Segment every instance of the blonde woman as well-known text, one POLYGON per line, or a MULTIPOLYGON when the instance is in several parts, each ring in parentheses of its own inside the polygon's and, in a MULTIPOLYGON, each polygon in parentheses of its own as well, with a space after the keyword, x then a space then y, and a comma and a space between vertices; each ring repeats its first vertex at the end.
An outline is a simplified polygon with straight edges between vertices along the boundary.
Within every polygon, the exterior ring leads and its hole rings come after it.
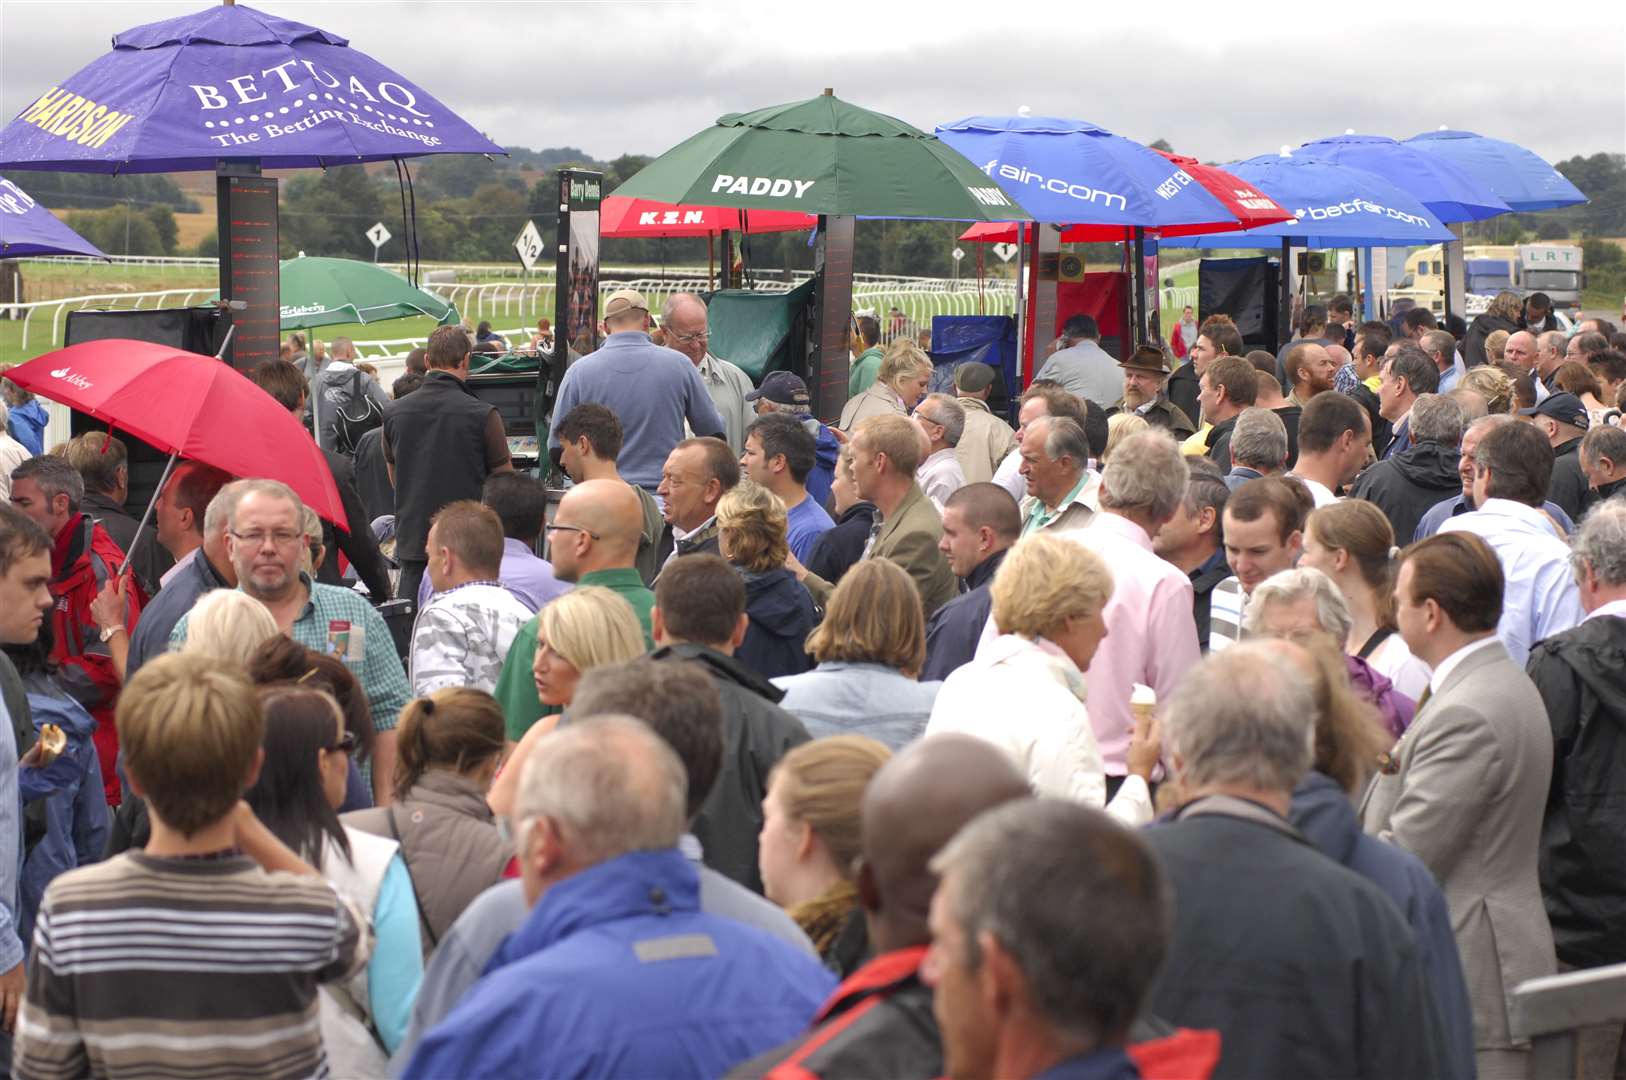
POLYGON ((643 631, 631 605, 614 591, 601 586, 580 586, 550 602, 538 615, 537 643, 532 675, 541 704, 562 708, 569 705, 582 674, 595 667, 634 659, 646 652, 643 631))
POLYGON ((1489 365, 1482 365, 1468 370, 1459 382, 1460 387, 1474 391, 1485 400, 1487 413, 1491 415, 1508 414, 1513 408, 1514 383, 1506 372, 1489 365))
POLYGON ((1108 440, 1100 458, 1102 467, 1107 463, 1116 447, 1130 436, 1139 432, 1149 430, 1151 426, 1147 420, 1141 416, 1130 412, 1119 412, 1108 417, 1108 440))
POLYGON ((837 425, 840 430, 850 433, 863 420, 873 416, 890 414, 908 416, 925 395, 933 369, 930 359, 914 342, 906 338, 900 338, 891 345, 881 363, 875 383, 846 403, 837 425))
POLYGON ((808 639, 806 647, 818 664, 813 671, 772 680, 785 694, 779 705, 800 719, 814 738, 850 733, 868 735, 895 751, 922 733, 942 683, 916 681, 925 659, 925 622, 919 593, 907 573, 889 560, 871 558, 852 567, 837 586, 828 603, 824 619, 808 639))
POLYGON ((264 604, 242 592, 232 589, 216 589, 201 597, 189 612, 187 636, 179 651, 215 659, 246 673, 250 661, 264 644, 280 635, 276 621, 264 604))
POLYGON ((860 735, 841 735, 802 744, 785 755, 772 770, 763 804, 763 822, 758 841, 758 863, 766 897, 783 907, 814 943, 826 965, 843 978, 866 960, 867 936, 854 882, 861 837, 861 806, 868 783, 891 756, 883 744, 860 735))
POLYGON ((812 597, 785 564, 788 551, 786 513, 781 499, 760 485, 744 479, 720 498, 716 513, 721 554, 745 579, 749 624, 743 644, 735 651, 735 659, 765 678, 799 674, 813 666, 806 652, 806 640, 817 619, 812 597))
POLYGON ((1484 349, 1488 362, 1492 364, 1501 364, 1504 358, 1505 347, 1511 335, 1508 331, 1499 329, 1487 334, 1484 341, 1484 349))
POLYGON ((1159 752, 1153 725, 1137 723, 1126 757, 1129 775, 1109 804, 1102 756, 1085 707, 1084 674, 1106 632, 1103 610, 1113 591, 1112 574, 1099 556, 1075 542, 1046 532, 1023 538, 1008 552, 991 585, 993 618, 1002 635, 984 646, 975 659, 949 676, 939 693, 925 735, 959 731, 981 738, 1005 750, 1040 795, 1062 797, 1099 807, 1128 824, 1145 824, 1153 815, 1148 783, 1159 752))

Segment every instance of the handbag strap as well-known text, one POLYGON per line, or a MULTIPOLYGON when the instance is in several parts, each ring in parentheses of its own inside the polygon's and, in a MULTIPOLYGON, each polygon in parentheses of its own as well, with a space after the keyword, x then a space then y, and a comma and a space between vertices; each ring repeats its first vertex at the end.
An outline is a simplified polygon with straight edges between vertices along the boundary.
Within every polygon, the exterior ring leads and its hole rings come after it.
POLYGON ((391 837, 397 844, 403 863, 406 868, 423 929, 430 942, 431 948, 438 946, 438 937, 427 919, 421 897, 416 887, 409 856, 400 835, 396 818, 396 806, 392 805, 386 809, 386 817, 391 837))
POLYGON ((1358 659, 1367 660, 1376 649, 1391 636, 1396 632, 1392 627, 1379 627, 1365 642, 1357 654, 1358 659))

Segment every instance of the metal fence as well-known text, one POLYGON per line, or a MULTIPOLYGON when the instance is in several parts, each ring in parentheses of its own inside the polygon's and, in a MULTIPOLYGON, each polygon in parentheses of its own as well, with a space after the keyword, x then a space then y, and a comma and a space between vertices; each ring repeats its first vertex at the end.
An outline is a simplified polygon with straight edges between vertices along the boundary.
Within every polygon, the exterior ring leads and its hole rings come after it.
POLYGON ((182 307, 191 305, 195 300, 213 296, 218 290, 211 288, 183 288, 157 291, 101 294, 26 303, 6 304, 0 311, 13 319, 22 318, 21 349, 27 349, 31 332, 39 333, 33 319, 42 312, 50 312, 50 334, 47 343, 54 344, 61 340, 61 324, 67 312, 94 308, 101 310, 129 310, 169 306, 182 307))

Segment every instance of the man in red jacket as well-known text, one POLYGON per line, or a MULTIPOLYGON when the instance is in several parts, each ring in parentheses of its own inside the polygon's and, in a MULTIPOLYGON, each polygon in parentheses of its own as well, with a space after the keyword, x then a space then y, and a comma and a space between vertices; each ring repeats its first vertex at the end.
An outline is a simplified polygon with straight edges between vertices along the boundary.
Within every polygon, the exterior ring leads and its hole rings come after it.
POLYGON ((112 654, 113 638, 122 636, 123 649, 128 649, 128 635, 134 630, 142 601, 139 585, 127 590, 125 624, 102 630, 91 612, 92 602, 125 561, 124 553, 99 524, 79 510, 84 494, 83 478, 64 458, 40 455, 23 462, 12 473, 11 502, 41 526, 53 540, 50 591, 55 603, 53 619, 55 638, 52 660, 61 666, 57 677, 64 689, 98 721, 94 738, 108 803, 116 806, 121 799, 117 769, 118 741, 113 715, 122 680, 112 654))

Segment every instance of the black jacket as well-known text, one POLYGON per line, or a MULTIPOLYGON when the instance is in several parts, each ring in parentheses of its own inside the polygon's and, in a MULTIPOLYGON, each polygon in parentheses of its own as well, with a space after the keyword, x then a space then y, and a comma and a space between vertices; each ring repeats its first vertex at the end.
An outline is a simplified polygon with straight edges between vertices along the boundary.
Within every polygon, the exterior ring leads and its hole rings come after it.
POLYGON ((1379 399, 1376 393, 1363 383, 1357 383, 1349 395, 1366 409, 1371 427, 1372 435, 1372 445, 1376 456, 1382 459, 1393 438, 1393 429, 1389 421, 1381 416, 1379 399))
POLYGON ((1461 492, 1461 479, 1458 473, 1459 451, 1428 439, 1369 467, 1356 481, 1351 490, 1351 497, 1373 502, 1389 519, 1398 538, 1407 541, 1414 535, 1421 519, 1436 504, 1461 492))
POLYGON ((1470 324, 1462 343, 1462 355, 1468 368, 1490 363, 1485 346, 1486 337, 1498 330, 1504 330, 1511 334, 1521 329, 1518 324, 1503 317, 1486 312, 1476 317, 1470 324))
POLYGON ((382 603, 393 595, 388 570, 372 530, 368 513, 357 491, 354 467, 348 458, 336 452, 324 450, 347 520, 347 531, 337 530, 330 521, 322 520, 323 540, 326 556, 316 578, 321 583, 339 586, 344 584, 338 565, 338 552, 342 552, 366 587, 374 603, 382 603))
POLYGON ((972 660, 991 612, 991 580, 1007 553, 1003 550, 994 553, 962 580, 963 592, 934 612, 927 624, 925 665, 919 676, 921 682, 946 679, 950 673, 972 660))
POLYGON ((1286 469, 1292 469, 1296 463, 1298 444, 1298 430, 1303 408, 1296 405, 1289 405, 1272 410, 1283 423, 1287 438, 1287 448, 1286 469))
POLYGON ((1207 456, 1223 470, 1229 471, 1232 466, 1230 442, 1237 418, 1234 416, 1213 426, 1207 438, 1207 456))
POLYGON ((788 570, 777 567, 764 573, 745 572, 746 610, 749 622, 745 637, 735 654, 737 661, 767 679, 803 673, 814 667, 804 643, 818 621, 815 606, 807 588, 788 570))
POLYGON ((1572 521, 1580 522, 1586 510, 1592 504, 1593 494, 1580 462, 1579 449, 1582 439, 1576 438, 1554 448, 1554 465, 1550 482, 1548 499, 1562 508, 1572 521))
POLYGON ((1539 874, 1559 960, 1581 968, 1626 961, 1626 802, 1621 793, 1626 786, 1626 680, 1626 619, 1600 615, 1534 645, 1526 669, 1546 705, 1554 740, 1553 773, 1543 819, 1539 874))
POLYGON ((101 494, 87 491, 81 502, 81 511, 99 523, 113 540, 128 557, 129 564, 148 599, 159 590, 161 577, 174 565, 174 559, 156 540, 156 519, 149 520, 133 553, 130 544, 135 539, 140 522, 122 507, 101 494))
POLYGON ((426 541, 431 517, 444 506, 458 500, 479 500, 491 466, 487 459, 486 431, 495 407, 478 399, 462 380, 443 370, 431 370, 423 384, 409 395, 390 402, 385 410, 383 428, 395 469, 396 553, 399 561, 426 561, 426 541))
POLYGON ((1177 368, 1169 377, 1165 392, 1169 400, 1191 421, 1200 423, 1199 408, 1200 378, 1197 373, 1193 362, 1188 360, 1177 368))
POLYGON ((811 738, 801 722, 777 705, 784 693, 727 655, 701 645, 681 644, 659 648, 650 655, 655 661, 689 661, 699 664, 716 686, 722 699, 724 756, 716 784, 690 828, 703 847, 705 865, 760 894, 763 890, 758 868, 758 836, 763 822, 762 803, 771 769, 786 752, 811 738))
POLYGON ((840 517, 834 527, 820 536, 806 564, 808 570, 834 586, 849 568, 861 559, 877 514, 877 508, 870 502, 859 502, 848 508, 840 517))
POLYGON ((1188 574, 1194 589, 1194 618, 1201 651, 1206 654, 1209 650, 1211 599, 1213 589, 1232 574, 1222 547, 1214 553, 1204 564, 1188 574))
POLYGON ((383 430, 381 426, 363 434, 358 441, 354 457, 355 485, 369 522, 383 516, 390 516, 395 513, 394 488, 389 478, 388 467, 383 454, 383 430))

